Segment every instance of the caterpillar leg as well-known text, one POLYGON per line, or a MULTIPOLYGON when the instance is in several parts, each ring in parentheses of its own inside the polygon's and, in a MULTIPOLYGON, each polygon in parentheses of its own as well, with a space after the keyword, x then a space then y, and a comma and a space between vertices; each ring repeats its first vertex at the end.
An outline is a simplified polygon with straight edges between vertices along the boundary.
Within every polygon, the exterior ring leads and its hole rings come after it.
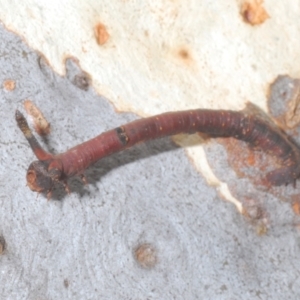
POLYGON ((86 176, 84 174, 80 174, 80 177, 82 181, 86 186, 88 183, 86 176))

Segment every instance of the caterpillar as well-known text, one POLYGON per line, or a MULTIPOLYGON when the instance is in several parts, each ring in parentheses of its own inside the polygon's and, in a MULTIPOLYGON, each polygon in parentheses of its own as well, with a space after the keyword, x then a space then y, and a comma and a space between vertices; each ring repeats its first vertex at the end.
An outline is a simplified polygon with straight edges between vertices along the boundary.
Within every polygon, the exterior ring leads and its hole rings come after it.
POLYGON ((40 145, 31 131, 23 114, 16 109, 15 117, 18 125, 31 147, 38 160, 31 163, 27 171, 26 177, 29 188, 33 191, 47 194, 48 199, 51 198, 51 192, 56 183, 62 183, 68 193, 67 179, 75 175, 83 175, 85 169, 104 157, 124 150, 142 142, 182 133, 192 134, 198 132, 207 134, 213 137, 232 137, 245 142, 252 146, 259 148, 268 154, 273 156, 278 160, 280 167, 266 174, 265 178, 269 185, 277 186, 285 184, 294 183, 300 176, 300 151, 298 146, 277 126, 272 122, 268 116, 252 104, 248 104, 246 108, 240 111, 203 109, 169 112, 146 118, 136 120, 103 133, 92 139, 70 149, 63 153, 56 155, 46 152, 40 145))

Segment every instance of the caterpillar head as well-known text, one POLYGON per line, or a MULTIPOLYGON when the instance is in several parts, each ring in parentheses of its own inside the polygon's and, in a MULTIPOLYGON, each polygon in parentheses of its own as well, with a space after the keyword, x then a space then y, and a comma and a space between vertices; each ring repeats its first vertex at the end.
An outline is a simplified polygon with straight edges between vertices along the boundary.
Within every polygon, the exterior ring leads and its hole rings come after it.
POLYGON ((26 174, 27 184, 31 190, 40 193, 45 193, 49 196, 51 196, 51 192, 55 183, 60 180, 61 176, 61 169, 54 165, 52 159, 47 161, 35 161, 31 163, 28 169, 26 174))

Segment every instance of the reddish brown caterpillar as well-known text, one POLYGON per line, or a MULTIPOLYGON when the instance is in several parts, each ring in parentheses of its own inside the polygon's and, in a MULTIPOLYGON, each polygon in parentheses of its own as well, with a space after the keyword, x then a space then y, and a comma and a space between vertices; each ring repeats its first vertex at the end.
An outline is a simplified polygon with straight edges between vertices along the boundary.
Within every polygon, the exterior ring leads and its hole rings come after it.
POLYGON ((55 156, 43 150, 29 128, 26 119, 17 109, 15 116, 19 127, 25 136, 39 161, 32 162, 27 171, 27 183, 31 190, 38 192, 46 192, 49 199, 54 185, 58 182, 62 182, 68 192, 67 179, 72 176, 81 174, 92 164, 104 157, 131 147, 138 143, 181 133, 191 134, 197 132, 208 134, 213 137, 232 137, 246 142, 253 146, 258 147, 267 153, 277 158, 281 167, 266 174, 268 184, 277 186, 294 182, 300 177, 300 150, 283 131, 272 123, 266 115, 251 103, 245 109, 240 111, 199 109, 186 111, 170 112, 134 121, 101 134, 96 137, 73 148, 64 153, 55 156))

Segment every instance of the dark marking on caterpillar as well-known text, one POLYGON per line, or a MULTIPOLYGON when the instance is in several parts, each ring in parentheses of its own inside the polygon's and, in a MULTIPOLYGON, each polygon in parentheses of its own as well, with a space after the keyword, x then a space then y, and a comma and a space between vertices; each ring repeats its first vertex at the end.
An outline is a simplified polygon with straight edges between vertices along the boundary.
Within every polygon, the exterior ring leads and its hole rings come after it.
POLYGON ((128 141, 128 138, 126 133, 124 127, 117 127, 115 130, 119 138, 119 139, 123 146, 127 146, 126 145, 128 141))
POLYGON ((71 176, 83 174, 84 170, 104 157, 131 147, 138 143, 181 133, 193 134, 197 132, 204 133, 213 137, 232 137, 245 142, 260 149, 276 158, 280 167, 266 174, 263 180, 269 185, 277 186, 285 184, 294 183, 300 176, 300 149, 264 112, 252 104, 248 104, 246 108, 240 111, 199 109, 164 113, 160 115, 137 120, 103 133, 92 139, 72 148, 64 153, 53 155, 43 150, 29 128, 25 118, 20 112, 16 110, 16 119, 19 127, 28 141, 33 151, 39 160, 30 165, 27 172, 27 183, 31 190, 46 193, 49 199, 51 192, 56 183, 61 182, 68 189, 66 181, 71 176))

